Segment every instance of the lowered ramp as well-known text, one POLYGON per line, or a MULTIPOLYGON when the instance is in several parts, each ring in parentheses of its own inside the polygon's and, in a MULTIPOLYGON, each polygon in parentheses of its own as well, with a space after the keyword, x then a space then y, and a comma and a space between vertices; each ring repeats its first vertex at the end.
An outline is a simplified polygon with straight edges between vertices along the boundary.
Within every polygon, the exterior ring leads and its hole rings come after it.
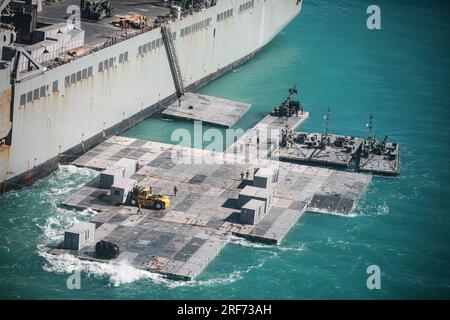
POLYGON ((198 121, 229 128, 239 121, 248 111, 252 105, 240 102, 192 93, 185 93, 180 99, 168 107, 162 114, 169 117, 198 121))

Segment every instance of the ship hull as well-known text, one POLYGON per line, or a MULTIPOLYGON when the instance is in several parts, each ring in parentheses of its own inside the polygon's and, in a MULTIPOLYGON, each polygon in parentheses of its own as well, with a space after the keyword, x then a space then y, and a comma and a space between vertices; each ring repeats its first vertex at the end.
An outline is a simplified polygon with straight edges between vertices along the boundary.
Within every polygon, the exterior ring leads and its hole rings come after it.
MULTIPOLYGON (((47 176, 57 169, 59 164, 67 164, 79 156, 93 148, 104 141, 109 137, 114 135, 118 135, 132 128, 137 124, 146 119, 159 113, 178 99, 175 93, 165 99, 154 104, 146 108, 140 112, 105 130, 105 133, 100 133, 81 143, 73 147, 35 167, 19 175, 0 184, 0 194, 14 189, 18 189, 24 186, 28 186, 47 176)), ((236 68, 245 64, 257 55, 262 49, 262 48, 253 52, 247 56, 238 60, 226 67, 215 73, 210 75, 191 85, 186 90, 194 92, 236 68)))
MULTIPOLYGON (((41 76, 15 86, 13 115, 12 144, 1 151, 2 172, 0 192, 30 184, 47 175, 57 168, 58 163, 66 163, 95 146, 109 136, 119 134, 131 128, 141 121, 159 112, 176 99, 176 87, 173 80, 166 51, 162 48, 144 57, 138 56, 130 48, 137 48, 139 43, 145 43, 160 37, 160 29, 152 31, 130 39, 125 43, 110 47, 71 63, 46 72, 41 76), (20 96, 43 83, 51 84, 55 77, 60 79, 58 92, 30 104, 20 105, 20 96), (111 71, 96 74, 96 69, 99 61, 125 50, 129 51, 130 63, 115 66, 111 71), (65 75, 89 66, 94 66, 94 76, 74 85, 64 86, 65 75), (123 84, 123 79, 127 79, 127 83, 123 84)), ((213 12, 198 13, 190 18, 181 20, 171 25, 171 30, 179 33, 175 45, 181 70, 187 91, 195 91, 233 69, 247 62, 263 49, 301 10, 301 4, 297 5, 295 0, 256 1, 254 10, 236 17, 239 20, 218 24, 192 35, 180 38, 181 30, 190 24, 214 17, 216 13, 227 9, 230 1, 220 1, 213 12), (249 30, 249 34, 242 36, 240 30, 249 30), (233 45, 233 36, 238 43, 233 45), (235 52, 227 51, 233 48, 235 52), (256 25, 254 30, 249 28, 256 25)))

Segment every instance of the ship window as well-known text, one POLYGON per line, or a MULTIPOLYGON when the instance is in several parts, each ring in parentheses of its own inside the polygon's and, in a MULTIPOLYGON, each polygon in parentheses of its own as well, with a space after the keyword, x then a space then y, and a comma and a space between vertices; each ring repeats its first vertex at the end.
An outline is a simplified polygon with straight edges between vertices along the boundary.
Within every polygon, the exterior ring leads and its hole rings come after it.
POLYGON ((69 86, 70 84, 70 76, 66 76, 65 79, 65 86, 69 86))
POLYGON ((33 98, 34 100, 39 99, 39 89, 35 89, 33 94, 33 98))
POLYGON ((83 69, 82 72, 82 79, 86 79, 87 77, 87 69, 83 69))
POLYGON ((152 45, 152 50, 156 49, 155 48, 155 45, 156 41, 154 40, 153 39, 152 43, 151 47, 152 45))
POLYGON ((71 84, 77 83, 76 82, 76 74, 74 73, 72 74, 71 75, 71 84))
POLYGON ((30 90, 27 94, 27 102, 31 102, 33 99, 33 92, 31 91, 30 90))
POLYGON ((104 70, 107 70, 109 67, 108 60, 104 60, 103 64, 104 66, 104 70))
POLYGON ((124 55, 124 61, 128 61, 128 52, 125 52, 124 55))
POLYGON ((93 74, 93 67, 91 66, 89 67, 88 68, 88 77, 92 76, 93 74))
POLYGON ((138 55, 142 55, 142 46, 139 46, 138 49, 138 55))
POLYGON ((103 71, 103 62, 100 62, 98 66, 98 71, 101 72, 103 71))
POLYGON ((176 41, 177 33, 177 32, 174 32, 172 36, 174 41, 175 39, 176 41))
POLYGON ((110 58, 109 61, 109 66, 110 68, 113 67, 114 63, 114 59, 112 58, 110 58))
POLYGON ((82 72, 80 71, 78 71, 76 77, 77 81, 80 81, 82 77, 82 72))
POLYGON ((156 47, 159 48, 160 46, 160 41, 159 37, 156 41, 156 47))
POLYGON ((122 52, 119 56, 119 63, 122 63, 123 61, 123 54, 122 52))
POLYGON ((147 46, 148 51, 151 51, 152 49, 152 44, 153 43, 149 42, 148 41, 147 46))
POLYGON ((26 101, 26 94, 22 94, 20 97, 20 106, 21 106, 25 105, 26 101))
POLYGON ((40 89, 40 97, 42 97, 46 96, 46 87, 44 86, 43 85, 40 89))
POLYGON ((147 45, 145 45, 147 44, 143 45, 143 54, 147 53, 147 45))
POLYGON ((58 81, 54 81, 52 85, 52 92, 57 92, 58 90, 58 81))

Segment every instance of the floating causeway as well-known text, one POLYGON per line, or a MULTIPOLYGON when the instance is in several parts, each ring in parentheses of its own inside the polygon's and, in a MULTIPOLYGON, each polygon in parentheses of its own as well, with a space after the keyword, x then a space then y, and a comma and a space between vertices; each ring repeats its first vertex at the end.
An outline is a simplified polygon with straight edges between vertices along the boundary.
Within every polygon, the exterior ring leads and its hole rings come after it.
POLYGON ((323 134, 317 133, 312 133, 294 132, 292 141, 287 143, 284 147, 280 148, 279 154, 280 160, 291 161, 296 161, 308 163, 328 164, 338 166, 348 167, 353 160, 355 160, 361 148, 363 141, 361 138, 349 137, 332 134, 328 134, 327 137, 328 142, 324 147, 315 146, 314 144, 318 145, 324 136, 323 134), (343 143, 338 143, 338 141, 346 141, 343 143))
POLYGON ((390 142, 377 143, 369 150, 371 140, 366 140, 362 138, 332 134, 311 133, 299 132, 292 132, 286 142, 281 143, 277 155, 280 160, 296 163, 302 163, 310 165, 316 164, 347 168, 352 167, 358 171, 376 174, 393 175, 399 175, 399 144, 390 142), (364 153, 364 148, 369 149, 364 153))
POLYGON ((195 93, 186 93, 179 99, 161 113, 165 116, 188 120, 201 121, 205 123, 217 125, 224 127, 230 128, 244 116, 251 107, 251 105, 231 100, 197 94, 195 93))
POLYGON ((91 220, 96 226, 95 241, 77 252, 69 251, 59 248, 52 250, 54 254, 72 253, 82 259, 114 263, 125 260, 137 268, 159 273, 178 279, 191 280, 203 271, 226 244, 231 235, 272 244, 279 244, 291 228, 306 211, 315 211, 332 214, 349 215, 371 180, 371 176, 272 160, 265 157, 249 164, 244 158, 236 160, 235 147, 248 144, 262 130, 278 129, 286 125, 296 127, 306 118, 307 114, 302 117, 282 118, 267 116, 252 130, 224 153, 189 148, 116 136, 112 137, 73 162, 75 166, 103 170, 124 158, 138 160, 139 170, 131 177, 141 185, 151 185, 154 193, 168 194, 171 198, 171 207, 162 211, 142 209, 143 214, 138 216, 136 207, 112 206, 107 199, 109 190, 100 188, 98 177, 64 200, 62 206, 80 209, 89 208, 98 212, 91 220), (237 201, 241 190, 252 183, 254 168, 279 168, 278 182, 273 187, 273 207, 254 225, 240 223, 237 201), (94 244, 101 240, 109 241, 118 245, 121 253, 116 259, 105 261, 96 257, 94 244), (241 173, 249 170, 249 179, 241 179, 241 173), (178 190, 177 195, 173 196, 174 185, 178 190), (184 163, 187 158, 190 163, 184 163), (217 158, 223 162, 217 163, 217 158))
POLYGON ((266 156, 271 157, 273 152, 278 152, 279 148, 279 142, 281 130, 287 128, 294 130, 300 126, 309 116, 309 112, 303 112, 297 116, 287 117, 280 117, 269 115, 266 116, 251 129, 248 131, 227 148, 226 152, 233 153, 240 153, 244 150, 254 150, 259 148, 267 150, 268 154, 266 156), (258 136, 259 138, 259 146, 258 143, 258 136))

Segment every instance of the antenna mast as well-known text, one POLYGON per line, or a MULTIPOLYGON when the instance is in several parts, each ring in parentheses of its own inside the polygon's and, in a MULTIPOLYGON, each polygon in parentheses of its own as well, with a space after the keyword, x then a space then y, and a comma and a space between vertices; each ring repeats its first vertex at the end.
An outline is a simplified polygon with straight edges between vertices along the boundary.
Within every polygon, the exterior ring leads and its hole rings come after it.
POLYGON ((329 124, 330 116, 331 116, 330 114, 331 110, 330 112, 330 107, 328 107, 327 111, 324 116, 324 119, 326 123, 325 130, 325 135, 328 136, 329 130, 329 124))
POLYGON ((369 137, 370 139, 372 135, 373 123, 373 115, 370 115, 369 120, 366 124, 366 128, 368 129, 369 137))

